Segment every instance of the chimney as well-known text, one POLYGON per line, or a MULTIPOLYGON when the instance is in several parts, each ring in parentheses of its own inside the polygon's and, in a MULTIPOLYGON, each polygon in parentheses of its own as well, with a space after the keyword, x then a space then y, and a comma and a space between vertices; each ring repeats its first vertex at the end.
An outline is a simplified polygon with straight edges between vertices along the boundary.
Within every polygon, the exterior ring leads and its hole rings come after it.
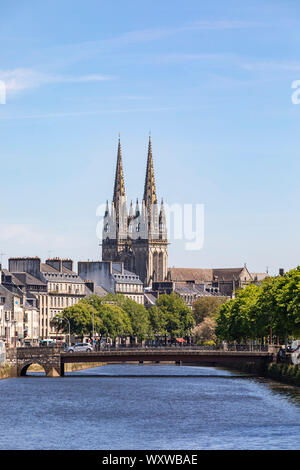
POLYGON ((9 258, 9 265, 8 270, 13 273, 16 272, 25 272, 39 278, 40 277, 41 267, 41 259, 38 257, 20 257, 16 258, 9 258))
POLYGON ((73 260, 71 259, 62 259, 62 266, 71 271, 73 271, 73 260))
POLYGON ((48 259, 46 260, 46 264, 52 267, 57 270, 57 271, 62 272, 62 260, 60 258, 56 257, 57 258, 48 259))

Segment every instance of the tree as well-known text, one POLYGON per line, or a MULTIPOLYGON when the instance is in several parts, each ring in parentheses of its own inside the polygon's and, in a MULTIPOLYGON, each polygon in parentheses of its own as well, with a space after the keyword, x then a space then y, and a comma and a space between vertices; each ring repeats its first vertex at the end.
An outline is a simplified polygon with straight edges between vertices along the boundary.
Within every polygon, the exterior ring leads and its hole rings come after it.
POLYGON ((82 301, 70 307, 65 308, 65 309, 54 317, 51 322, 51 326, 53 326, 57 328, 65 333, 69 333, 69 327, 70 329, 70 333, 77 336, 83 338, 84 335, 90 335, 94 327, 94 331, 99 332, 102 327, 101 319, 97 315, 97 311, 93 306, 89 305, 82 301))
POLYGON ((149 336, 153 337, 151 338, 163 336, 167 334, 165 319, 163 313, 158 307, 156 304, 149 309, 148 314, 149 314, 150 330, 149 336))
POLYGON ((132 335, 132 329, 130 319, 128 315, 122 308, 117 305, 104 304, 102 303, 99 308, 97 312, 98 317, 101 319, 102 325, 100 329, 100 334, 107 337, 109 336, 114 340, 118 337, 128 336, 132 335))
POLYGON ((283 276, 271 277, 266 278, 263 282, 258 285, 253 284, 239 291, 236 298, 227 302, 220 307, 217 317, 217 322, 216 333, 220 338, 230 340, 252 339, 275 335, 282 339, 286 342, 289 336, 295 336, 300 335, 300 267, 290 271, 283 276))
POLYGON ((261 290, 261 287, 251 284, 243 289, 239 290, 236 298, 229 301, 221 305, 216 318, 216 334, 220 339, 224 339, 230 341, 241 341, 260 336, 257 327, 257 309, 256 302, 261 290))
POLYGON ((215 329, 216 327, 216 321, 212 318, 208 316, 206 316, 202 322, 196 326, 193 330, 193 335, 197 344, 204 344, 211 343, 211 342, 215 343, 216 339, 215 329))
POLYGON ((171 336, 171 338, 177 337, 186 336, 191 334, 191 330, 194 325, 194 321, 192 313, 188 306, 184 302, 177 294, 173 293, 170 295, 161 295, 155 305, 161 310, 165 327, 167 334, 171 336))
POLYGON ((198 325, 203 322, 206 317, 211 316, 209 317, 216 315, 221 304, 222 304, 228 299, 225 297, 204 296, 199 298, 193 303, 192 307, 195 324, 198 325))
POLYGON ((113 302, 125 311, 128 315, 130 319, 132 331, 131 338, 132 342, 136 337, 140 343, 148 336, 150 327, 149 316, 147 311, 144 306, 129 298, 121 294, 111 294, 111 293, 103 298, 103 302, 113 302))

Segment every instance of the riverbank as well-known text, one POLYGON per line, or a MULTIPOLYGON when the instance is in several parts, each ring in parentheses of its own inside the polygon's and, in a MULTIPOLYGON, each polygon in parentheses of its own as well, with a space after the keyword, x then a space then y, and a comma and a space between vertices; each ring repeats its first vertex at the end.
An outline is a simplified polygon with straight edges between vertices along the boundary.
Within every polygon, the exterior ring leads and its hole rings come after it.
POLYGON ((300 387, 300 368, 296 365, 284 363, 274 363, 276 362, 258 366, 253 363, 248 363, 237 365, 238 364, 233 364, 229 367, 244 373, 254 374, 283 383, 294 386, 300 387))
POLYGON ((11 377, 11 366, 9 364, 5 363, 6 364, 0 365, 0 380, 3 379, 11 377))
MULTIPOLYGON (((65 372, 71 372, 96 367, 100 367, 106 364, 102 362, 96 363, 92 362, 90 363, 77 363, 65 364, 65 372)), ((11 378, 12 376, 12 371, 11 367, 12 366, 7 363, 3 364, 5 365, 0 365, 0 380, 2 379, 11 378)), ((32 364, 28 370, 30 372, 45 372, 43 368, 43 367, 38 364, 32 364)))
MULTIPOLYGON (((75 363, 65 364, 64 369, 65 372, 71 372, 96 367, 100 367, 104 365, 106 364, 104 363, 100 362, 98 363, 92 362, 90 363, 75 363)), ((32 364, 28 370, 28 372, 44 372, 43 368, 37 364, 32 364)))
POLYGON ((266 367, 265 377, 284 383, 295 386, 300 387, 300 370, 298 365, 287 364, 283 364, 271 363, 266 367))

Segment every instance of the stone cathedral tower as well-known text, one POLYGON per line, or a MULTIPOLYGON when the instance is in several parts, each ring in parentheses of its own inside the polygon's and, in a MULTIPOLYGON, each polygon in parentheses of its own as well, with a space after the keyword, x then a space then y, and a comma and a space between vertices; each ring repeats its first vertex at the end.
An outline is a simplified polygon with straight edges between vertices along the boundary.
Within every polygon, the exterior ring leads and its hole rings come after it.
POLYGON ((107 201, 103 224, 102 257, 103 261, 124 261, 124 268, 135 273, 140 277, 145 286, 151 285, 153 281, 162 281, 166 279, 167 273, 167 251, 168 245, 164 205, 162 200, 159 210, 156 192, 152 152, 151 136, 149 138, 148 155, 143 199, 140 207, 137 199, 135 209, 131 201, 129 214, 127 210, 120 138, 118 144, 118 151, 113 198, 110 209, 107 201))

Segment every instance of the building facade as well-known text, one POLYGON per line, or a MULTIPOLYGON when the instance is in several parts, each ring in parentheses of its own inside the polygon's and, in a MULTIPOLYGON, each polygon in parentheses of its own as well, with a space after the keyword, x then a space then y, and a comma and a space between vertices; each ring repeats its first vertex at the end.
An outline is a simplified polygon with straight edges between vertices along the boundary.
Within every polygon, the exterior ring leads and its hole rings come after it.
POLYGON ((73 270, 73 261, 68 259, 53 258, 47 259, 45 263, 42 263, 40 258, 37 257, 33 258, 9 258, 9 272, 23 285, 28 297, 28 304, 32 305, 36 304, 39 314, 39 334, 41 339, 51 338, 55 339, 57 335, 57 331, 51 325, 51 321, 53 317, 61 312, 64 308, 72 306, 79 302, 79 300, 85 297, 87 293, 87 288, 83 280, 73 270))
POLYGON ((159 208, 156 190, 152 151, 151 137, 149 137, 147 164, 143 198, 141 207, 137 199, 135 209, 131 201, 128 214, 127 208, 120 139, 119 139, 113 198, 110 208, 107 201, 103 224, 102 249, 102 261, 124 262, 125 269, 136 274, 146 287, 151 285, 153 281, 162 281, 166 279, 167 273, 167 258, 168 246, 165 211, 163 201, 159 208))
POLYGON ((30 336, 30 343, 34 345, 38 343, 39 335, 39 319, 38 310, 36 304, 32 302, 28 296, 23 284, 5 269, 0 269, 0 339, 6 343, 7 347, 24 346, 26 341, 30 336))
MULTIPOLYGON (((167 277, 169 281, 173 283, 174 291, 183 297, 189 303, 197 299, 197 297, 205 295, 223 296, 233 298, 238 290, 245 287, 256 280, 257 276, 255 277, 250 273, 245 264, 244 267, 236 268, 216 268, 208 269, 186 268, 169 268, 167 277)), ((262 278, 264 273, 259 273, 262 278)), ((268 276, 266 273, 264 277, 268 276)))
POLYGON ((88 261, 86 262, 78 262, 78 274, 82 279, 86 280, 87 284, 92 283, 105 289, 105 291, 115 294, 122 294, 126 297, 130 298, 140 304, 144 304, 144 293, 143 284, 136 274, 125 269, 123 262, 101 261, 88 261))

